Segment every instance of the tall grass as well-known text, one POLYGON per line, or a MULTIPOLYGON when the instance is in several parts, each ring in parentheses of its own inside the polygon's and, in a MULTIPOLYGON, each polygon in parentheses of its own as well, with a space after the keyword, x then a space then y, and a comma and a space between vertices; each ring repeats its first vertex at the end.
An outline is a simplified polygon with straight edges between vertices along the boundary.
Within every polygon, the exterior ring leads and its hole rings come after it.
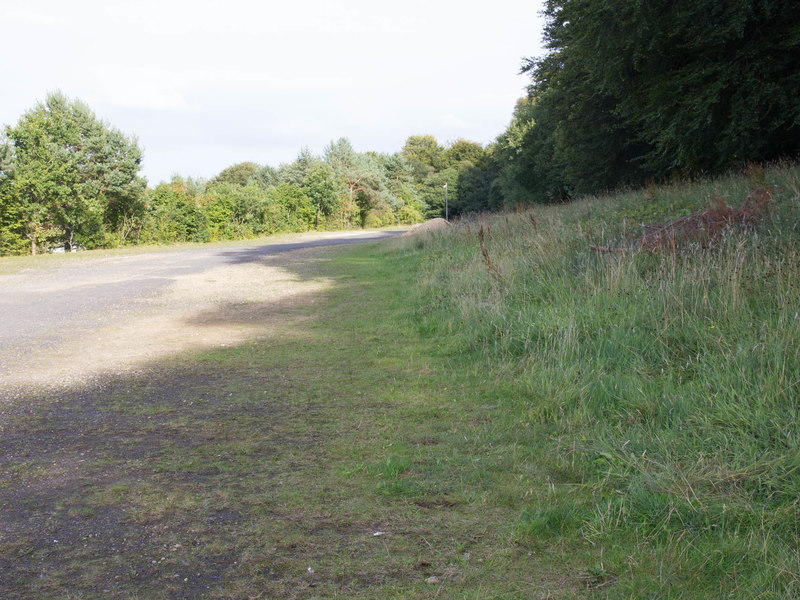
POLYGON ((504 420, 530 438, 532 468, 545 470, 548 488, 536 493, 519 519, 520 544, 559 537, 583 546, 600 557, 591 589, 610 597, 800 597, 800 434, 798 423, 800 376, 800 167, 785 163, 769 169, 691 184, 674 184, 513 213, 465 219, 447 230, 405 239, 406 251, 421 254, 417 319, 421 330, 441 338, 444 351, 486 376, 486 390, 499 398, 504 420), (597 253, 589 245, 622 245, 642 234, 640 224, 664 222, 708 206, 716 196, 736 205, 761 183, 775 186, 775 211, 754 231, 731 229, 709 247, 689 244, 670 250, 597 253))

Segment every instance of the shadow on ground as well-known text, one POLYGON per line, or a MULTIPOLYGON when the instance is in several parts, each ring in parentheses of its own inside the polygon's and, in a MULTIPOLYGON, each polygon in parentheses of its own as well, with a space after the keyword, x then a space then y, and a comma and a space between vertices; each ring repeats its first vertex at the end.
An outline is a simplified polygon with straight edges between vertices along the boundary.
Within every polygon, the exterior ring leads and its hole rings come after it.
MULTIPOLYGON (((328 330, 315 329, 317 294, 310 293, 291 303, 228 304, 191 322, 198 328, 217 323, 251 323, 254 315, 269 315, 276 325, 275 333, 256 342, 150 363, 131 376, 98 378, 88 385, 57 391, 17 390, 17 400, 2 413, 2 453, 0 457, 0 596, 8 598, 142 598, 252 597, 264 589, 287 597, 320 585, 312 564, 320 563, 318 553, 355 552, 379 525, 328 511, 328 501, 337 502, 324 488, 328 440, 342 434, 343 422, 337 409, 350 365, 337 370, 328 330)), ((343 588, 368 586, 393 575, 391 566, 384 574, 337 574, 333 585, 343 588)), ((236 260, 273 264, 275 256, 254 252, 236 260)), ((293 273, 300 279, 311 276, 301 261, 293 273)))

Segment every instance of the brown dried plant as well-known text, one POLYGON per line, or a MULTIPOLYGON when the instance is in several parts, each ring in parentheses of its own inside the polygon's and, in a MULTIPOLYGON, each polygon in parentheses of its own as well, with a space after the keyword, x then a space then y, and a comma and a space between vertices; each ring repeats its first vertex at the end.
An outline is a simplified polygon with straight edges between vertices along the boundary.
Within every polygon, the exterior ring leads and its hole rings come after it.
MULTIPOLYGON (((680 218, 663 225, 641 225, 649 230, 638 239, 638 247, 649 250, 664 249, 676 249, 678 245, 694 242, 706 247, 710 245, 726 231, 736 226, 753 228, 769 214, 774 204, 774 186, 762 186, 753 190, 739 207, 730 206, 721 198, 715 197, 710 208, 680 218)), ((600 252, 619 252, 633 248, 590 245, 591 249, 600 252)))
MULTIPOLYGON (((495 277, 499 276, 500 272, 499 268, 496 263, 493 262, 490 257, 487 249, 485 245, 485 235, 483 226, 481 225, 478 235, 479 245, 484 262, 491 277, 495 277)), ((487 233, 489 230, 487 225, 487 227, 487 233)))

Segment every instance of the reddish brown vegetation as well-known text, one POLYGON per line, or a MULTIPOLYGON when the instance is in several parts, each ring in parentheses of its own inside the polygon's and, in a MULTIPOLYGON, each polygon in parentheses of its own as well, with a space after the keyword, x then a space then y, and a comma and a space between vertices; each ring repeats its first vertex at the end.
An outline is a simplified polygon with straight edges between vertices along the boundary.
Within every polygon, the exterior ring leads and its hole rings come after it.
MULTIPOLYGON (((637 245, 641 248, 652 250, 667 248, 675 249, 680 244, 694 242, 706 247, 726 231, 736 226, 752 228, 769 214, 774 203, 774 186, 763 186, 755 189, 748 195, 743 204, 737 207, 729 205, 722 198, 715 198, 711 208, 685 216, 663 225, 642 225, 650 231, 639 238, 637 245)), ((619 252, 631 248, 590 245, 591 249, 600 252, 619 252)))

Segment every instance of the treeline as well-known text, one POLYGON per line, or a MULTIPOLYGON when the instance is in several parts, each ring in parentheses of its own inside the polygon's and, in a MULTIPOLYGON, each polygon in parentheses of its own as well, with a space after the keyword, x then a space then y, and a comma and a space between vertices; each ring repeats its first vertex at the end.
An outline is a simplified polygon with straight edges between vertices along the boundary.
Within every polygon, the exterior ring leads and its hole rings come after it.
POLYGON ((489 153, 478 144, 461 139, 443 147, 431 136, 411 136, 398 153, 357 152, 345 137, 330 143, 319 157, 304 148, 293 162, 274 167, 247 162, 230 166, 208 182, 177 176, 150 189, 139 173, 142 157, 136 138, 126 136, 98 119, 84 103, 54 92, 12 126, 6 126, 4 139, 0 140, 0 254, 36 253, 56 249, 111 247, 127 244, 237 239, 280 232, 301 232, 313 229, 341 229, 410 224, 445 213, 445 183, 452 213, 478 208, 486 191, 485 168, 489 153))
POLYGON ((319 157, 304 148, 293 162, 274 167, 250 162, 239 163, 224 170, 207 183, 178 177, 147 192, 140 226, 134 231, 137 241, 164 243, 174 241, 212 241, 278 233, 377 227, 416 223, 445 213, 445 183, 448 187, 448 200, 456 212, 473 203, 485 191, 478 185, 471 185, 468 174, 482 170, 488 152, 477 143, 459 140, 444 148, 431 136, 410 136, 400 152, 388 154, 374 152, 358 153, 346 138, 331 142, 319 157))
POLYGON ((506 204, 555 200, 667 178, 683 178, 729 170, 746 164, 796 156, 800 146, 800 4, 795 0, 701 0, 679 3, 669 0, 547 0, 545 40, 549 51, 543 59, 526 61, 522 70, 533 77, 528 97, 518 103, 509 129, 499 138, 493 152, 498 170, 494 187, 494 202, 506 204))

